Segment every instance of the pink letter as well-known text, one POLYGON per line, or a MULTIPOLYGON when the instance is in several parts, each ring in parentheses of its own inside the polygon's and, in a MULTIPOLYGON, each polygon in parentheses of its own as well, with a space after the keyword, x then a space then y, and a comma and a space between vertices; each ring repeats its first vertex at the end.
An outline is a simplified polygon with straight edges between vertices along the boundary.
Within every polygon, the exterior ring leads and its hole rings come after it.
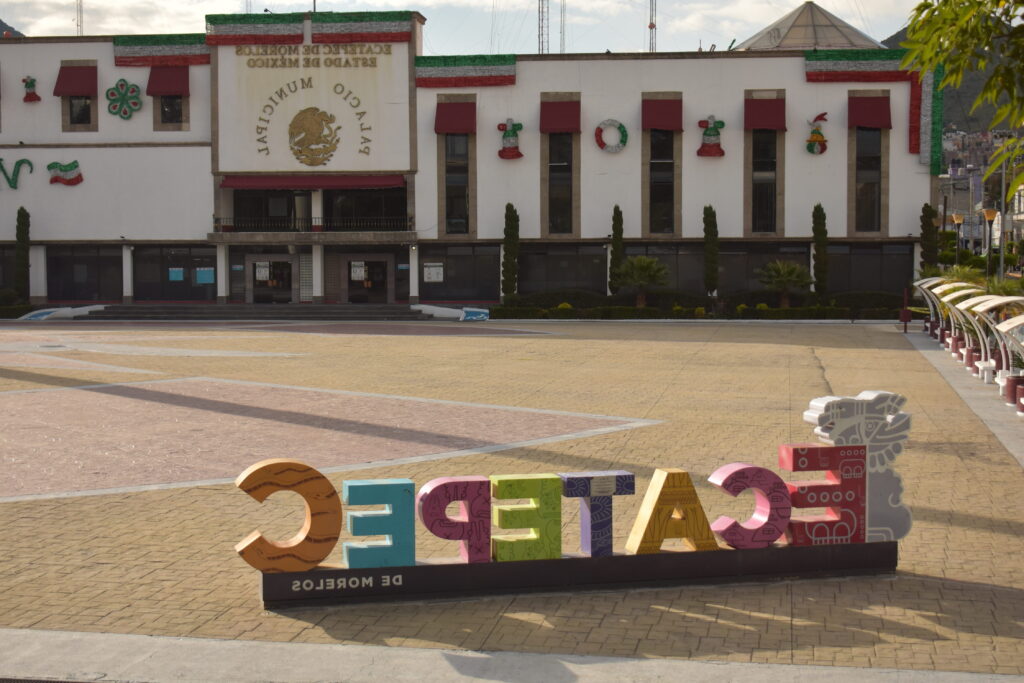
POLYGON ((742 463, 733 463, 719 468, 709 477, 709 481, 734 496, 748 489, 753 489, 756 499, 755 511, 748 521, 742 524, 727 516, 721 516, 711 525, 711 529, 725 540, 727 544, 736 549, 766 548, 783 535, 789 523, 791 512, 790 496, 785 483, 777 474, 765 468, 742 463))
POLYGON ((812 515, 793 518, 786 536, 792 546, 865 542, 866 494, 866 445, 824 446, 813 444, 792 444, 779 446, 779 468, 795 472, 826 470, 826 479, 822 481, 800 481, 787 483, 793 507, 800 508, 827 508, 825 515, 812 515))
POLYGON ((460 558, 469 563, 490 562, 491 519, 490 480, 486 477, 474 476, 435 479, 422 486, 416 498, 416 507, 421 521, 430 532, 443 539, 460 541, 460 558), (446 507, 453 501, 459 501, 459 516, 455 518, 447 517, 446 507))

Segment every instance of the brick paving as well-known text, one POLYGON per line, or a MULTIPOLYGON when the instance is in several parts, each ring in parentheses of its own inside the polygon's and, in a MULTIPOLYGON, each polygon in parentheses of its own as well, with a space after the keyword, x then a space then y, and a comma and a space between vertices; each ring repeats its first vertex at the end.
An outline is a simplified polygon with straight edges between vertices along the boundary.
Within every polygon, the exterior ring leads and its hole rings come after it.
MULTIPOLYGON (((0 503, 0 626, 254 640, 474 649, 1024 674, 1024 475, 1019 464, 893 325, 555 324, 515 326, 545 335, 464 337, 293 333, 278 327, 259 330, 106 328, 103 342, 197 351, 196 355, 119 355, 73 349, 48 351, 54 357, 161 373, 155 378, 235 380, 599 415, 620 415, 661 421, 641 428, 447 459, 376 466, 359 471, 359 478, 409 477, 419 485, 437 476, 623 468, 636 473, 641 493, 655 466, 683 467, 691 472, 709 517, 749 515, 749 495, 731 498, 702 483, 718 465, 740 460, 774 468, 777 444, 811 439, 801 414, 811 397, 880 388, 905 394, 915 427, 897 464, 915 520, 911 534, 900 543, 900 568, 896 576, 501 597, 443 602, 362 605, 263 612, 257 598, 258 575, 233 554, 231 546, 255 527, 276 538, 292 534, 301 517, 290 496, 274 496, 261 506, 228 484, 0 503), (247 357, 197 354, 218 349, 282 355, 247 357)), ((10 395, 33 398, 33 419, 72 423, 53 401, 76 391, 55 388, 142 380, 102 367, 8 367, 0 352, 0 391, 50 390, 10 395)), ((615 545, 622 548, 641 495, 616 499, 615 545)), ((419 556, 453 556, 454 547, 418 529, 419 556)), ((196 439, 188 421, 168 428, 170 450, 196 439)), ((565 547, 578 542, 576 504, 565 501, 565 547)), ((104 435, 80 428, 78 449, 94 448, 104 435)), ((51 340, 79 334, 74 326, 39 328, 51 340)), ((450 414, 430 424, 433 434, 456 434, 450 414)), ((133 407, 124 406, 117 417, 144 432, 133 407)), ((32 335, 23 327, 0 330, 0 346, 9 334, 32 335)), ((281 456, 304 456, 301 444, 281 456)), ((226 406, 221 424, 237 419, 226 406)), ((330 474, 336 485, 351 474, 330 474)))

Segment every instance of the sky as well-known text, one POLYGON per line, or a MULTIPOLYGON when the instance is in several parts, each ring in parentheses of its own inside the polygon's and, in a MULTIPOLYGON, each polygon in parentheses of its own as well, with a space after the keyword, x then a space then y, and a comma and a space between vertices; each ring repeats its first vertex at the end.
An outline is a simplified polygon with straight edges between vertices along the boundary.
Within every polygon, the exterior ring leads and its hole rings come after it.
MULTIPOLYGON (((318 0, 317 11, 417 10, 426 17, 424 53, 430 55, 537 53, 538 0, 378 0, 371 2, 334 2, 318 0)), ((657 3, 657 50, 666 52, 716 48, 724 51, 733 40, 739 43, 799 6, 801 0, 662 0, 657 3)), ((205 33, 205 14, 252 12, 291 12, 312 10, 314 3, 265 0, 84 0, 84 34, 205 33)), ((565 3, 565 52, 647 52, 649 40, 649 0, 549 0, 549 53, 561 52, 560 13, 565 3)), ((27 36, 76 35, 74 0, 4 0, 0 7, 0 18, 27 36)), ((818 4, 879 41, 891 35, 904 26, 917 0, 818 0, 818 4)))

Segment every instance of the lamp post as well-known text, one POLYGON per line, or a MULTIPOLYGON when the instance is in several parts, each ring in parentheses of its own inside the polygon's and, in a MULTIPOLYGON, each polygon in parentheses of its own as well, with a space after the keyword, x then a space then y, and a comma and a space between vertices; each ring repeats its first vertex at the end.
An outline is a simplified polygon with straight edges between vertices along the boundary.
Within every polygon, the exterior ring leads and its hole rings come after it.
POLYGON ((961 230, 964 220, 964 214, 953 213, 952 216, 956 231, 955 260, 955 265, 959 265, 959 253, 962 247, 961 242, 961 230))
POLYGON ((983 209, 983 213, 986 225, 986 232, 984 236, 986 257, 986 278, 991 277, 990 267, 992 244, 992 228, 994 220, 1000 214, 997 210, 990 208, 983 209))

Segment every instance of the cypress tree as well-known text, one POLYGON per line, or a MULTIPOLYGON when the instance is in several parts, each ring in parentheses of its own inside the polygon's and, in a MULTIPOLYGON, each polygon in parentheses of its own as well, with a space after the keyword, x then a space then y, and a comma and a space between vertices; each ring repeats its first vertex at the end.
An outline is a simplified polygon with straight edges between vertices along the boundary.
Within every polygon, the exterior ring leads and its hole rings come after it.
POLYGON ((704 245, 704 285, 706 293, 711 297, 718 288, 719 241, 716 212, 711 205, 706 205, 703 211, 704 245))
POLYGON ((812 213, 812 224, 814 259, 814 283, 815 293, 818 299, 822 304, 827 291, 828 269, 828 256, 827 249, 828 239, 826 223, 826 214, 821 204, 819 203, 814 206, 812 213))
POLYGON ((609 291, 613 294, 617 293, 621 286, 619 270, 624 262, 623 223, 622 213, 619 206, 615 205, 613 210, 612 225, 612 236, 609 259, 609 291))
POLYGON ((501 271, 501 287, 503 296, 507 298, 516 294, 518 279, 519 231, 519 216, 512 203, 507 203, 505 209, 505 219, 502 262, 501 271))
POLYGON ((30 215, 24 207, 19 207, 17 214, 16 229, 14 288, 17 293, 19 301, 28 303, 30 290, 29 277, 30 215))
POLYGON ((922 207, 920 219, 921 253, 921 268, 938 266, 939 243, 938 228, 935 224, 935 219, 938 215, 936 209, 926 202, 922 207))

